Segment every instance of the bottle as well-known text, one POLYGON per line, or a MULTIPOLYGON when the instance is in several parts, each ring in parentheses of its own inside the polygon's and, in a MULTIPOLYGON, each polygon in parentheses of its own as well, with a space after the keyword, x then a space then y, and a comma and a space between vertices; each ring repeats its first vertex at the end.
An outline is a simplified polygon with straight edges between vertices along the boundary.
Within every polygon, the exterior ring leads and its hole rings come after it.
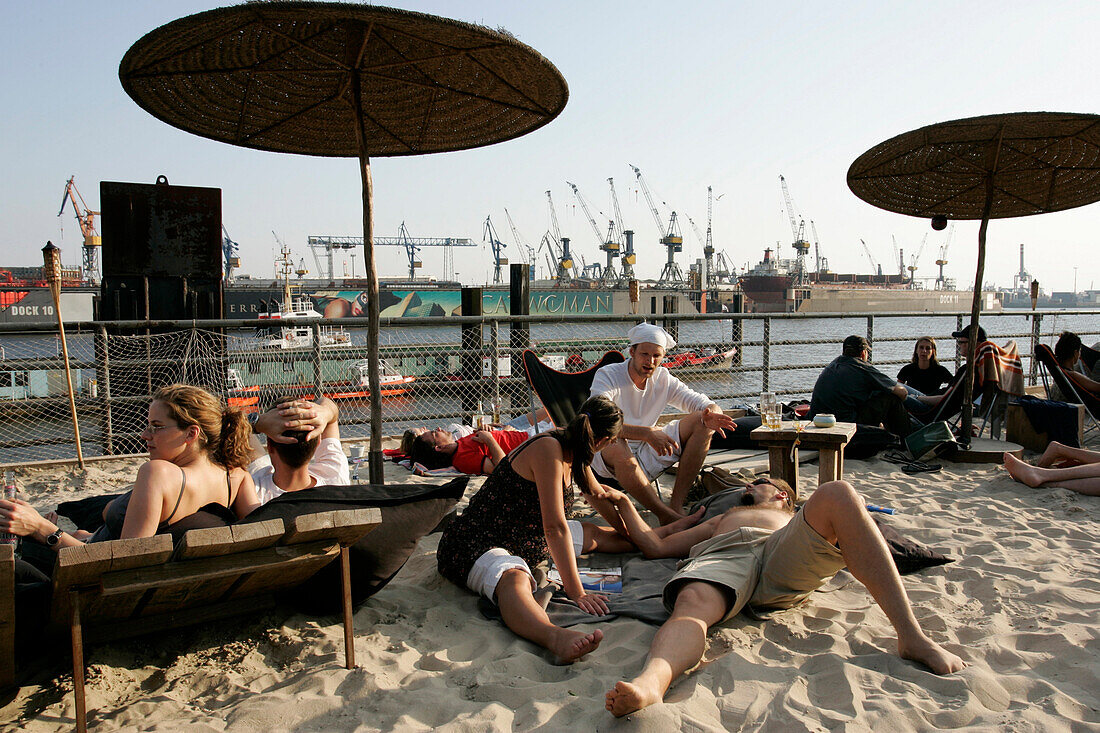
MULTIPOLYGON (((15 499, 17 495, 17 489, 13 470, 6 470, 4 473, 3 490, 5 499, 10 501, 15 499)), ((6 532, 0 532, 0 545, 6 545, 17 546, 19 542, 19 536, 6 532)))

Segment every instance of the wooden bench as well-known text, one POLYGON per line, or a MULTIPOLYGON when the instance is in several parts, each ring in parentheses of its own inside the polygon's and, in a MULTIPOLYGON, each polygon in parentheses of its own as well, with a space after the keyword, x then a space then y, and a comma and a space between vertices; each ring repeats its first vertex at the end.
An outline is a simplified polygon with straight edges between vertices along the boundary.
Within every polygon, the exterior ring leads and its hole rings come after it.
MULTIPOLYGON (((104 542, 60 549, 53 574, 53 591, 50 627, 55 634, 67 631, 71 638, 77 731, 86 731, 83 646, 85 640, 105 641, 138 636, 254 612, 273 602, 275 593, 296 587, 339 556, 342 572, 342 602, 346 668, 355 668, 348 548, 382 521, 378 508, 313 513, 285 521, 277 519, 257 523, 188 531, 175 548, 169 535, 104 542)), ((0 547, 0 612, 12 594, 4 584, 4 568, 13 565, 0 547)), ((5 653, 7 627, 0 625, 0 653, 5 653)))

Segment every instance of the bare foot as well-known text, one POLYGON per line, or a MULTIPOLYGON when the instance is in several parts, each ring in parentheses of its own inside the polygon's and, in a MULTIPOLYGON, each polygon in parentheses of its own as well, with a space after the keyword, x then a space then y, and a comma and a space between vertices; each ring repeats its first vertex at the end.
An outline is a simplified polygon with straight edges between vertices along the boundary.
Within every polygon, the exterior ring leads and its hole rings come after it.
POLYGON ((938 675, 950 674, 959 671, 968 665, 961 658, 945 649, 928 638, 924 638, 913 645, 905 648, 899 641, 899 654, 902 658, 918 662, 925 665, 934 673, 938 675))
POLYGON ((1005 452, 1003 456, 1004 466, 1009 475, 1016 480, 1032 488, 1038 488, 1042 483, 1042 479, 1038 469, 1018 459, 1010 453, 1005 452))
POLYGON ((620 681, 616 683, 615 687, 606 693, 605 708, 617 717, 621 717, 663 700, 662 694, 655 685, 651 687, 640 677, 631 682, 620 681))
POLYGON ((604 638, 601 629, 588 634, 560 629, 560 633, 548 646, 549 651, 554 654, 559 664, 570 664, 596 649, 604 638))

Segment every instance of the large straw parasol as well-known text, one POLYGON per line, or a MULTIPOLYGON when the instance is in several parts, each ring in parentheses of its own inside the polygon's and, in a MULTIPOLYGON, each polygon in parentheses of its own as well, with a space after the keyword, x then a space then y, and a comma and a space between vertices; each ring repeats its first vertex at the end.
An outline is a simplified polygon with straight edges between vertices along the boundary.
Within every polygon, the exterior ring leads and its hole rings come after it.
POLYGON ((241 146, 280 152, 359 158, 363 191, 364 257, 368 282, 368 348, 371 401, 370 481, 382 483, 381 422, 378 339, 379 323, 378 286, 373 247, 371 156, 399 156, 467 149, 512 139, 545 125, 561 112, 569 95, 564 78, 549 61, 505 32, 415 12, 353 4, 313 2, 253 2, 183 17, 141 37, 124 55, 119 72, 123 88, 141 107, 165 122, 198 135, 241 146))
MULTIPOLYGON (((971 314, 970 334, 977 334, 986 249, 986 230, 990 219, 1024 216, 1070 209, 1100 200, 1100 115, 1035 112, 981 116, 935 124, 899 135, 873 147, 853 161, 847 175, 848 186, 858 197, 880 208, 908 215, 932 218, 933 227, 942 229, 948 219, 981 220, 978 237, 978 254, 971 314)), ((972 396, 977 338, 970 338, 963 415, 963 440, 969 441, 972 422, 972 396)))

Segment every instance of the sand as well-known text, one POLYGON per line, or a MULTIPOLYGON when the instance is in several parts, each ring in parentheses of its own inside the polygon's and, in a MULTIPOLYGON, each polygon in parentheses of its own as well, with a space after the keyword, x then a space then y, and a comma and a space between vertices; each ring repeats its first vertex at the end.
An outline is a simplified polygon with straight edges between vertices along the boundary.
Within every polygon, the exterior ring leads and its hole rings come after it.
MULTIPOLYGON (((712 630, 703 664, 672 687, 665 702, 618 721, 603 709, 604 692, 619 679, 638 673, 656 627, 624 618, 600 625, 607 638, 596 652, 572 666, 555 666, 543 651, 478 614, 475 597, 440 578, 434 559, 439 535, 427 536, 397 578, 355 612, 357 670, 343 669, 341 626, 335 617, 313 618, 281 612, 179 633, 168 639, 143 639, 88 647, 88 702, 92 729, 198 731, 547 730, 925 730, 930 729, 1095 730, 1100 723, 1100 552, 1100 500, 1057 489, 1033 490, 1014 482, 997 465, 945 464, 942 472, 908 476, 887 461, 847 461, 845 472, 870 502, 899 509, 891 523, 907 535, 956 558, 957 562, 908 576, 903 580, 922 626, 936 640, 971 663, 963 672, 941 678, 896 656, 894 631, 863 587, 854 580, 762 623, 741 616, 712 630)), ((0 711, 0 729, 35 731, 72 729, 74 709, 71 675, 63 658, 0 711)), ((22 471, 22 486, 38 507, 129 483, 140 461, 90 463, 87 480, 77 480, 70 468, 46 467, 22 471)), ((804 470, 802 492, 811 491, 813 470, 804 470)), ((409 481, 408 473, 394 472, 393 480, 409 481)))

